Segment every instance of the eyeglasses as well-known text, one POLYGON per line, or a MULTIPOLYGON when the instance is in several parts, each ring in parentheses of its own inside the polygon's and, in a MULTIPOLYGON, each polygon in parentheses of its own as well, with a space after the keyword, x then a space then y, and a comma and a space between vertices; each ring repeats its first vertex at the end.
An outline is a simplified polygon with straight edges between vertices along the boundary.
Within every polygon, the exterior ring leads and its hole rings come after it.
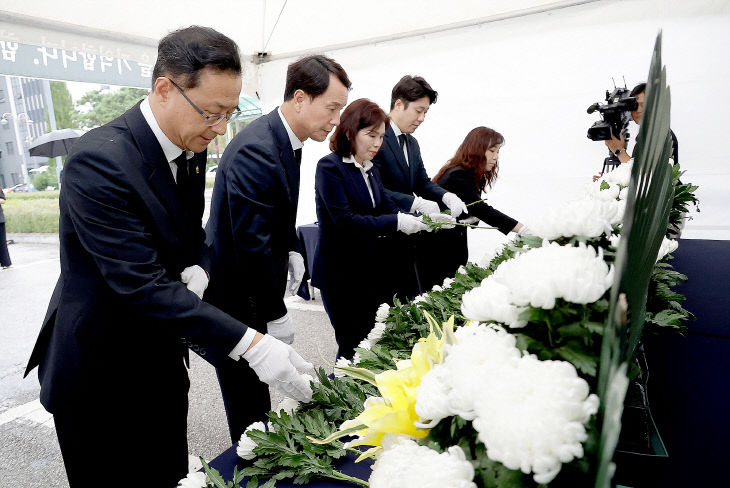
POLYGON ((237 107, 233 112, 225 114, 208 114, 197 106, 172 79, 168 79, 178 90, 190 105, 204 118, 206 126, 212 127, 217 125, 224 119, 227 121, 237 118, 243 112, 237 107))

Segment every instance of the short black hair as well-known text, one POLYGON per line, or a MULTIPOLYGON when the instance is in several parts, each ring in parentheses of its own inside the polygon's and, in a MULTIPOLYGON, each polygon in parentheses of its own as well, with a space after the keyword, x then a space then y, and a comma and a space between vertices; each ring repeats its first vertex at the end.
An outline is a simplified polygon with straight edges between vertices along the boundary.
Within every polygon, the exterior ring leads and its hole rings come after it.
POLYGON ((635 97, 640 94, 645 92, 646 88, 646 83, 643 83, 643 82, 638 84, 631 90, 630 95, 631 97, 635 97))
POLYGON ((178 84, 185 88, 194 88, 198 85, 201 70, 207 67, 222 71, 231 71, 236 74, 240 74, 242 70, 241 58, 238 46, 233 40, 211 28, 200 26, 190 26, 170 33, 160 40, 158 46, 158 54, 152 75, 152 87, 158 77, 167 76, 175 79, 178 84))
POLYGON ((351 87, 351 83, 345 71, 339 63, 332 59, 322 55, 311 55, 302 58, 288 65, 284 98, 284 102, 293 98, 295 92, 300 89, 306 93, 313 99, 325 92, 329 86, 330 74, 336 76, 343 85, 349 90, 351 87))
POLYGON ((400 99, 404 102, 404 108, 408 107, 409 103, 420 99, 426 96, 429 98, 429 104, 436 103, 438 94, 426 81, 423 77, 406 75, 394 86, 392 92, 390 109, 393 109, 397 100, 400 99))

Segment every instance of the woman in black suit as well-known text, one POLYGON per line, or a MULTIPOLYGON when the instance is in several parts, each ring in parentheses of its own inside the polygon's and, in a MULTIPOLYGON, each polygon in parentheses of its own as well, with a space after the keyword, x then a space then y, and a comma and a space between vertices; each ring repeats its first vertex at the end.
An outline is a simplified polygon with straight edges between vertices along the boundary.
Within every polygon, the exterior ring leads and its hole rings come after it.
MULTIPOLYGON (((432 180, 448 191, 454 193, 467 204, 477 201, 481 202, 468 206, 469 218, 465 222, 476 224, 481 220, 488 225, 495 227, 505 235, 512 231, 521 232, 524 226, 516 220, 495 209, 482 200, 482 193, 497 180, 499 151, 504 141, 503 136, 492 129, 481 126, 470 131, 454 155, 440 170, 432 180)), ((438 239, 441 259, 437 260, 434 265, 441 281, 447 277, 453 277, 459 267, 467 263, 468 253, 466 227, 459 226, 454 229, 439 232, 438 239)))
POLYGON ((414 279, 413 270, 408 268, 401 239, 395 238, 398 231, 408 235, 428 228, 418 216, 402 213, 385 192, 380 175, 371 161, 382 144, 384 133, 389 123, 387 115, 378 105, 366 99, 359 99, 348 106, 342 114, 340 122, 330 140, 331 153, 318 162, 315 179, 316 208, 319 225, 319 240, 313 264, 312 285, 320 289, 325 308, 335 331, 340 356, 351 357, 355 349, 373 327, 378 306, 383 302, 390 302, 395 294, 399 294, 405 280, 414 279))

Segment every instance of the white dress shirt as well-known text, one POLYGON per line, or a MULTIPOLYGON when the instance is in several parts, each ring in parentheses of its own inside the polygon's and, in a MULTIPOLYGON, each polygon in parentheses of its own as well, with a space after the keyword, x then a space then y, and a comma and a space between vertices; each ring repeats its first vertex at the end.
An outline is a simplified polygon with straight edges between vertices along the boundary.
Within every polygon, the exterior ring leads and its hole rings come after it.
MULTIPOLYGON (((163 132, 155 118, 150 106, 149 99, 145 98, 140 105, 140 109, 146 121, 152 130, 162 149, 169 164, 175 183, 177 180, 177 164, 173 161, 181 154, 183 150, 174 144, 163 132)), ((249 348, 254 338, 257 331, 250 326, 239 342, 229 354, 232 359, 238 360, 243 353, 249 348)), ((194 154, 192 151, 187 151, 187 159, 192 158, 194 154)))
MULTIPOLYGON (((174 144, 161 129, 155 118, 150 106, 149 99, 145 98, 140 105, 140 109, 144 118, 152 130, 159 143, 162 148, 171 170, 175 182, 177 182, 177 165, 174 160, 181 155, 183 150, 174 144)), ((186 159, 191 159, 195 153, 187 150, 186 159)))
POLYGON ((364 161, 362 165, 356 161, 352 155, 341 159, 343 163, 348 164, 354 164, 360 171, 366 184, 368 191, 370 195, 373 207, 374 209, 376 206, 373 194, 369 176, 367 172, 373 167, 373 163, 370 161, 364 161))
POLYGON ((289 137, 290 142, 293 150, 295 151, 303 147, 303 142, 298 139, 298 138, 290 127, 282 112, 280 107, 278 107, 277 110, 279 117, 280 117, 289 137))

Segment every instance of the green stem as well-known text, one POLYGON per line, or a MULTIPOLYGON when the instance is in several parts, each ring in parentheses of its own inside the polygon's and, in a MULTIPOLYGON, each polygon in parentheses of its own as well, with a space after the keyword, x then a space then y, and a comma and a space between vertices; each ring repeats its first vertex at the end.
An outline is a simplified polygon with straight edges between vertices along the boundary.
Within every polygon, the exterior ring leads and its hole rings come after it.
POLYGON ((364 452, 357 449, 348 447, 343 449, 346 451, 356 455, 359 457, 359 456, 364 452))
POLYGON ((337 480, 348 481, 365 487, 369 487, 369 482, 365 481, 358 478, 347 475, 338 471, 333 471, 331 475, 327 475, 327 476, 337 480))
POLYGON ((551 347, 554 347, 554 345, 552 337, 552 329, 551 325, 550 320, 548 317, 546 320, 548 335, 549 343, 551 347))
POLYGON ((482 199, 475 201, 465 205, 467 206, 467 207, 481 202, 486 201, 486 199, 482 199))

